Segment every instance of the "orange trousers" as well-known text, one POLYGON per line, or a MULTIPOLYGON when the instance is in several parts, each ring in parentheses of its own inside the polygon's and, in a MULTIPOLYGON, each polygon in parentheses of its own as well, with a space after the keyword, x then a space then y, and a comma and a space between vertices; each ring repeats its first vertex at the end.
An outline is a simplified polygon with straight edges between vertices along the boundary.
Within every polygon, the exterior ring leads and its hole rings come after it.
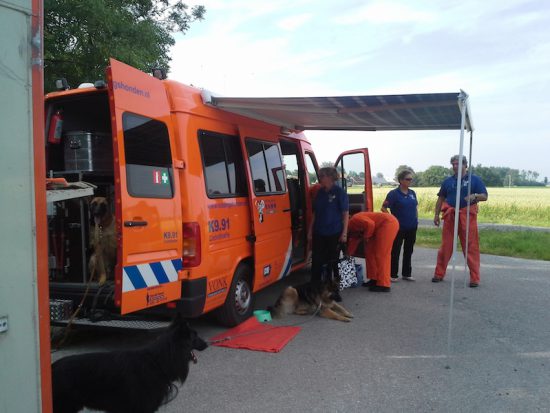
POLYGON ((372 280, 376 280, 376 286, 391 287, 391 252, 394 240, 399 230, 399 221, 392 215, 387 213, 375 212, 361 212, 352 216, 348 225, 348 253, 353 255, 362 239, 364 243, 367 277, 372 280))
MULTIPOLYGON (((437 262, 434 274, 435 277, 444 278, 448 263, 452 256, 454 229, 455 209, 445 204, 442 211, 444 211, 443 218, 442 241, 437 257, 437 262)), ((471 205, 469 214, 468 243, 467 265, 470 271, 470 282, 475 283, 479 283, 480 279, 480 260, 479 239, 477 221, 478 205, 471 205)), ((458 235, 462 246, 463 253, 465 254, 467 207, 459 209, 458 235)))

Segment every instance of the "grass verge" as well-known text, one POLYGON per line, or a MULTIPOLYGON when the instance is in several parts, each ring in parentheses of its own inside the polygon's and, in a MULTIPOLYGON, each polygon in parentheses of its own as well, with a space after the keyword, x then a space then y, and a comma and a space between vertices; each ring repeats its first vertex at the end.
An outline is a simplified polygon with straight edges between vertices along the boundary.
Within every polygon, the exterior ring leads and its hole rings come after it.
MULTIPOLYGON (((494 255, 550 261, 550 232, 523 231, 501 231, 485 229, 480 229, 479 233, 481 253, 494 255)), ((433 248, 439 248, 441 237, 441 229, 437 228, 418 228, 416 245, 419 246, 433 248)))

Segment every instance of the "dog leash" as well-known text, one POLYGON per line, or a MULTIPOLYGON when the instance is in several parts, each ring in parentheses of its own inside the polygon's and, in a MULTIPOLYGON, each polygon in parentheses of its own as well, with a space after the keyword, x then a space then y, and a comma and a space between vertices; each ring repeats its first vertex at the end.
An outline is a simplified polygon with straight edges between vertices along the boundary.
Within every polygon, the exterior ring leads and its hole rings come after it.
POLYGON ((287 325, 276 326, 272 326, 268 329, 252 331, 231 336, 227 336, 221 339, 215 340, 209 340, 206 342, 210 345, 217 344, 223 342, 229 341, 234 339, 242 337, 256 334, 263 333, 273 330, 280 327, 294 327, 299 326, 311 321, 320 311, 322 302, 320 301, 318 306, 314 313, 310 317, 305 320, 300 322, 287 325))
POLYGON ((55 347, 55 351, 58 351, 66 341, 69 335, 71 327, 77 315, 78 315, 89 292, 91 282, 91 278, 87 284, 87 285, 83 296, 75 311, 71 315, 64 330, 64 334, 62 338, 55 347))
MULTIPOLYGON (((95 274, 92 274, 89 279, 86 285, 86 289, 85 290, 82 298, 74 312, 71 315, 64 329, 64 334, 60 341, 55 346, 54 351, 58 351, 66 341, 69 335, 73 322, 80 312, 83 306, 84 302, 87 297, 89 293, 90 287, 93 280, 95 274)), ((96 305, 99 294, 103 287, 104 286, 100 286, 100 287, 94 298, 93 307, 96 305)))

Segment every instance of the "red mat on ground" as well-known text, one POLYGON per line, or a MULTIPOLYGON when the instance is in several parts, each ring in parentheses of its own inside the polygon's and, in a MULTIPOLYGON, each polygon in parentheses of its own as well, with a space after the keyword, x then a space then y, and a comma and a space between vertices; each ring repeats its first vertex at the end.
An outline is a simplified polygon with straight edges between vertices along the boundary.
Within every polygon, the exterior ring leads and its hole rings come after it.
POLYGON ((211 338, 210 341, 212 345, 233 348, 269 352, 278 352, 282 350, 286 344, 292 340, 300 331, 300 327, 290 326, 274 326, 270 324, 260 323, 254 316, 237 326, 211 338))

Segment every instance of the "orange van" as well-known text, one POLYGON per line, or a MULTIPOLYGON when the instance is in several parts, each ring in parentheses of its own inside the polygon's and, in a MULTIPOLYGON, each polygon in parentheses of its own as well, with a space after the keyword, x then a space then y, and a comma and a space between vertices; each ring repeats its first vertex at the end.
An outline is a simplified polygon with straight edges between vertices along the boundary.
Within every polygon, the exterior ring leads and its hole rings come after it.
MULTIPOLYGON (((79 317, 94 319, 110 318, 135 312, 178 311, 188 318, 215 310, 220 321, 230 326, 240 323, 252 314, 254 293, 308 264, 310 246, 306 240, 311 211, 308 189, 317 181, 318 164, 310 144, 300 131, 289 131, 277 125, 231 113, 202 103, 201 90, 173 81, 159 79, 112 59, 105 82, 96 82, 95 86, 49 93, 45 98, 47 175, 54 184, 64 179, 69 185, 54 188, 63 196, 49 198, 48 209, 51 316, 52 322, 63 322, 79 307, 79 317), (89 267, 93 256, 104 252, 110 247, 102 244, 107 236, 90 209, 94 197, 107 199, 107 214, 113 216, 115 259, 104 283, 91 276, 89 267)), ((349 191, 351 212, 372 209, 371 176, 367 149, 360 149, 340 154, 336 163, 343 176, 341 184, 346 187, 346 175, 359 177, 360 189, 355 183, 349 191)))

